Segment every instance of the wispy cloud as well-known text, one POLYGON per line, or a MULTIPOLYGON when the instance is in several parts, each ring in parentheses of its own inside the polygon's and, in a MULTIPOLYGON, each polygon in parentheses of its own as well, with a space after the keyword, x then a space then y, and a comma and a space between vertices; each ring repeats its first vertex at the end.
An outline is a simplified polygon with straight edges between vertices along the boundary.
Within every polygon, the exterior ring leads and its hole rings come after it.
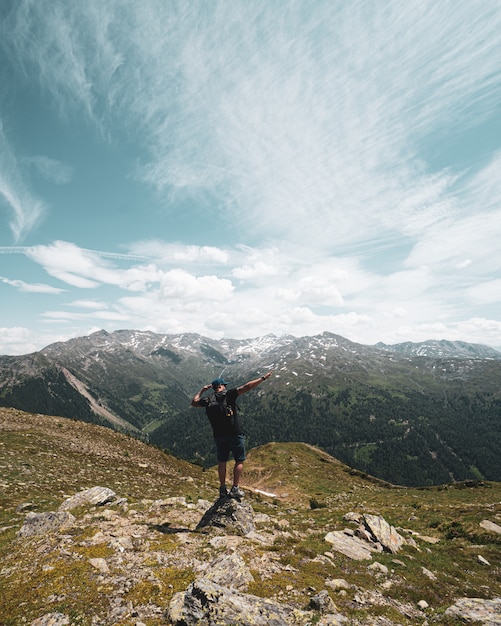
POLYGON ((50 157, 41 155, 35 156, 23 159, 27 164, 32 166, 35 171, 41 178, 59 185, 63 185, 69 183, 73 177, 73 167, 50 157))
POLYGON ((4 283, 12 286, 18 289, 19 291, 27 293, 59 294, 65 291, 64 289, 54 287, 46 284, 40 283, 27 283, 21 280, 12 280, 5 277, 0 277, 0 281, 4 283))
MULTIPOLYGON (((52 311, 50 318, 69 321, 73 316, 117 316, 133 325, 171 332, 186 329, 240 336, 272 331, 302 334, 329 328, 363 342, 376 335, 387 340, 422 338, 425 333, 495 337, 498 326, 486 319, 499 303, 497 288, 501 264, 497 250, 501 232, 501 146, 492 139, 471 156, 466 138, 501 116, 499 41, 501 6, 495 2, 459 3, 454 0, 424 0, 402 4, 399 0, 339 2, 292 0, 286 6, 264 0, 245 2, 224 0, 183 2, 110 0, 69 3, 59 0, 19 0, 0 26, 0 45, 12 65, 34 81, 65 120, 83 119, 98 138, 118 144, 125 135, 137 157, 131 177, 157 190, 160 207, 175 218, 189 204, 195 214, 193 241, 153 239, 109 245, 125 253, 87 249, 69 241, 23 248, 23 253, 71 292, 72 311, 52 311), (222 242, 215 236, 204 244, 206 222, 225 224, 229 236, 222 242), (461 146, 465 159, 457 159, 451 147, 461 146), (102 293, 113 288, 109 301, 102 293)), ((32 192, 24 166, 58 185, 71 181, 72 169, 54 158, 31 156, 22 164, 7 143, 0 148, 0 200, 7 210, 16 242, 32 229, 47 208, 32 192)), ((2 248, 0 253, 20 252, 20 248, 2 248)), ((10 285, 21 278, 9 275, 10 285)))
POLYGON ((24 67, 37 65, 41 83, 68 115, 83 109, 105 135, 121 123, 132 129, 150 161, 141 168, 144 178, 169 195, 173 189, 204 190, 215 197, 223 211, 251 233, 302 241, 305 236, 304 221, 308 221, 308 236, 318 245, 342 250, 350 243, 370 240, 391 242, 406 234, 416 238, 432 224, 455 216, 455 177, 448 171, 431 171, 421 147, 434 133, 457 132, 480 122, 471 112, 480 103, 484 120, 495 113, 501 88, 497 62, 497 34, 501 25, 501 13, 486 2, 474 5, 427 1, 413 4, 404 11, 400 2, 341 4, 295 1, 284 7, 263 0, 245 4, 225 2, 177 4, 152 1, 145 3, 90 2, 80 5, 55 2, 47 12, 44 2, 25 0, 12 15, 8 50, 15 51, 24 67))
POLYGON ((0 118, 0 207, 7 211, 10 216, 9 223, 15 243, 22 241, 25 236, 38 222, 47 209, 44 202, 33 195, 23 174, 20 166, 10 146, 2 127, 0 118))

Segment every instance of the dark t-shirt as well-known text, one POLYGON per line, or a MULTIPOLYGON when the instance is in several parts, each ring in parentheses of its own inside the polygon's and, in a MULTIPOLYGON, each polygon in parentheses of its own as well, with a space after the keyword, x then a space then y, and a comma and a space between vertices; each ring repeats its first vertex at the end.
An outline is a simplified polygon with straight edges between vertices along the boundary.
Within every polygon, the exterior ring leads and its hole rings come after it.
MULTIPOLYGON (((238 392, 237 388, 232 388, 214 395, 219 396, 224 393, 226 396, 226 405, 231 408, 233 414, 229 417, 224 416, 209 417, 208 415, 213 430, 214 436, 235 435, 243 434, 242 429, 238 415, 236 403, 236 399, 238 396, 238 392)), ((196 405, 200 407, 208 407, 212 393, 200 400, 196 405)))

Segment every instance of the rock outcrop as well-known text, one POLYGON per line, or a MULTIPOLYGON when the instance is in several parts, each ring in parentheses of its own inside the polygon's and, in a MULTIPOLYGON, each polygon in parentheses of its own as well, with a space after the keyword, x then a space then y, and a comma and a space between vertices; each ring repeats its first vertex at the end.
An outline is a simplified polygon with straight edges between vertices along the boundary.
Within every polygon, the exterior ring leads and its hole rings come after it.
POLYGON ((208 509, 200 521, 197 526, 197 530, 202 531, 213 529, 218 529, 228 534, 240 535, 241 536, 247 535, 255 530, 254 517, 254 513, 251 506, 244 500, 241 502, 232 498, 220 498, 208 509))
POLYGON ((476 598, 461 598, 456 601, 453 606, 449 607, 446 611, 446 615, 460 619, 462 623, 467 622, 481 623, 484 626, 499 626, 501 623, 501 598, 496 598, 491 600, 476 598))
POLYGON ((201 626, 209 624, 238 624, 242 626, 304 626, 311 622, 311 614, 287 605, 283 605, 268 599, 242 593, 227 587, 219 585, 209 580, 202 578, 191 584, 186 591, 174 595, 168 610, 168 616, 172 623, 178 626, 201 626))
POLYGON ((18 538, 24 538, 36 535, 43 535, 47 533, 62 531, 71 527, 76 518, 70 513, 62 511, 56 512, 41 512, 43 513, 29 512, 26 517, 25 521, 18 533, 18 538))
POLYGON ((405 538, 381 516, 367 514, 347 513, 343 520, 357 524, 357 529, 345 529, 341 531, 333 531, 326 534, 325 540, 332 544, 333 549, 355 560, 372 560, 373 553, 386 551, 395 554, 405 545, 416 547, 416 543, 411 537, 405 538))

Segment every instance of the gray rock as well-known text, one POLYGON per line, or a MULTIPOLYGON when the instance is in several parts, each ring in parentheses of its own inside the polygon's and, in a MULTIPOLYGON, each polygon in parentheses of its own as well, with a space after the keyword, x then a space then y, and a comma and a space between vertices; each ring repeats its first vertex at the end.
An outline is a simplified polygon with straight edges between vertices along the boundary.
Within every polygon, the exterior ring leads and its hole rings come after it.
POLYGON ((378 574, 388 575, 389 569, 388 571, 388 567, 376 561, 369 566, 368 565, 368 569, 377 573, 378 574))
POLYGON ((233 553, 221 555, 209 564, 204 573, 204 578, 222 586, 234 588, 241 591, 247 589, 249 583, 254 582, 254 578, 242 557, 234 552, 233 553))
POLYGON ((331 598, 326 590, 322 590, 317 594, 310 599, 310 608, 323 614, 333 613, 337 613, 337 608, 335 604, 331 598))
POLYGON ((340 614, 327 614, 322 616, 318 622, 317 621, 317 626, 343 626, 348 623, 349 619, 340 614))
POLYGON ((110 570, 108 565, 106 559, 102 558, 92 558, 88 561, 93 567, 103 574, 108 574, 110 570))
POLYGON ((445 614, 449 616, 456 617, 464 621, 479 622, 485 626, 499 626, 501 623, 501 598, 497 598, 490 600, 475 598, 460 598, 453 605, 446 610, 445 614))
POLYGON ((382 516, 377 516, 368 514, 364 514, 363 518, 365 525, 378 542, 383 546, 383 548, 392 553, 397 553, 405 543, 405 539, 397 532, 395 528, 386 522, 382 516))
POLYGON ((304 626, 311 624, 312 614, 284 604, 280 604, 270 600, 232 590, 202 578, 191 584, 185 592, 175 594, 171 601, 168 611, 168 617, 175 626, 207 626, 211 625, 268 626, 304 626))
POLYGON ((227 499, 218 499, 206 512, 198 524, 195 530, 207 530, 211 528, 216 528, 224 530, 228 534, 244 536, 255 530, 254 519, 254 513, 252 507, 245 502, 239 502, 235 499, 229 498, 227 499))
POLYGON ((349 535, 342 531, 331 531, 325 537, 326 541, 332 544, 333 549, 354 560, 371 560, 373 552, 377 551, 377 548, 369 543, 357 537, 349 535))
POLYGON ((31 622, 31 626, 66 626, 70 624, 69 617, 64 614, 60 613, 49 613, 31 622))
POLYGON ((39 513, 31 512, 27 514, 24 524, 17 533, 18 538, 23 538, 57 531, 71 527, 75 521, 75 517, 71 513, 58 511, 59 512, 45 512, 39 513))
POLYGON ((501 534, 501 526, 495 523, 488 520, 482 520, 484 521, 480 522, 480 526, 484 529, 490 532, 495 532, 493 533, 501 534))
POLYGON ((116 497, 116 493, 109 488, 96 486, 86 490, 84 490, 65 500, 59 508, 59 511, 68 511, 80 506, 86 505, 95 506, 102 506, 112 501, 116 497))

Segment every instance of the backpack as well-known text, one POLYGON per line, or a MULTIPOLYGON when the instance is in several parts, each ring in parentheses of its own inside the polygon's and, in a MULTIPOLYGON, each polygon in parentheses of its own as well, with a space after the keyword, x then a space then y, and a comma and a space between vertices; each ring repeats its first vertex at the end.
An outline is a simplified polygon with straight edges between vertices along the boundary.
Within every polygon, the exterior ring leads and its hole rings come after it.
POLYGON ((212 426, 217 428, 219 426, 234 426, 234 415, 235 407, 227 403, 226 395, 226 391, 213 393, 208 397, 208 403, 205 408, 207 416, 212 426))

